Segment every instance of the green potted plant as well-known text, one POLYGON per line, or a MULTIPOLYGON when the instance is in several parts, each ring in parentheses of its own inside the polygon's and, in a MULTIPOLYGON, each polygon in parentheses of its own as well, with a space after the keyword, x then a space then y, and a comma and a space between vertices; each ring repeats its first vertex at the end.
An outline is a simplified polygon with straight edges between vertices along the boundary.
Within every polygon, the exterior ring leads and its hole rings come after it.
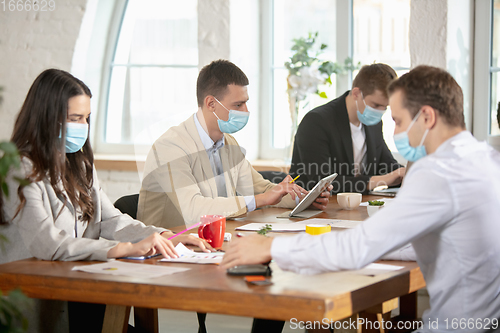
POLYGON ((285 66, 288 70, 289 74, 287 79, 288 83, 288 88, 289 104, 293 129, 295 130, 298 124, 299 103, 311 94, 317 94, 321 97, 326 99, 328 94, 318 89, 318 85, 328 84, 332 84, 331 76, 334 74, 344 74, 360 67, 361 63, 353 64, 352 58, 346 58, 343 63, 339 63, 321 59, 321 55, 328 46, 325 44, 317 45, 318 32, 314 33, 309 33, 307 37, 301 37, 293 40, 293 45, 291 49, 294 53, 286 63, 285 61, 285 66))
MULTIPOLYGON (((25 332, 28 327, 28 322, 21 310, 22 309, 30 306, 31 302, 20 290, 13 290, 8 295, 4 295, 0 289, 0 333, 10 333, 25 332)), ((0 142, 0 185, 1 189, 0 196, 0 204, 3 203, 3 195, 9 196, 9 189, 6 182, 6 178, 12 169, 18 169, 20 166, 20 157, 16 146, 10 142, 0 142)), ((5 245, 9 240, 0 232, 0 253, 5 250, 5 245)), ((14 177, 22 186, 29 184, 28 180, 14 177)), ((8 223, 3 217, 3 213, 0 208, 0 225, 8 223)), ((1 90, 4 88, 0 87, 0 105, 2 100, 1 90)))

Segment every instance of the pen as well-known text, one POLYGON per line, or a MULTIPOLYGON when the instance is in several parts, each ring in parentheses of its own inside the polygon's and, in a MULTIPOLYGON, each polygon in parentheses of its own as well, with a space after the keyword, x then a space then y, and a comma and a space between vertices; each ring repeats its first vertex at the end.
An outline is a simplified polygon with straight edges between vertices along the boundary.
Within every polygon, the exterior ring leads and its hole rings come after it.
POLYGON ((293 179, 293 180, 289 182, 290 184, 294 182, 296 181, 294 180, 296 180, 301 176, 299 175, 297 176, 293 179))
POLYGON ((185 232, 190 230, 201 224, 203 222, 200 222, 196 224, 178 233, 174 235, 167 239, 170 240, 180 235, 181 234, 185 233, 185 232))

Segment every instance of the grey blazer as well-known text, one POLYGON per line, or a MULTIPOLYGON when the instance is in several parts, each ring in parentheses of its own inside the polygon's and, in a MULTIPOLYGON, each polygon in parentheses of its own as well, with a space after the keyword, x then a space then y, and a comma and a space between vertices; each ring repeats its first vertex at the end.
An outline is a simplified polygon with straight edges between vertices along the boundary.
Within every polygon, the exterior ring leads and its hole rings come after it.
MULTIPOLYGON (((5 250, 0 257, 0 263, 34 257, 45 260, 64 260, 68 261, 85 260, 107 260, 107 252, 119 242, 137 242, 155 232, 161 232, 167 229, 150 226, 145 226, 142 222, 135 220, 116 209, 101 189, 94 169, 94 177, 92 191, 95 211, 93 220, 88 223, 81 221, 81 210, 70 203, 65 203, 62 197, 58 197, 47 179, 27 185, 23 190, 27 203, 17 216, 13 219, 20 202, 17 192, 18 184, 10 177, 8 181, 10 196, 4 199, 3 213, 9 224, 0 227, 0 233, 8 237, 8 242, 5 246, 5 250)), ((20 171, 16 172, 17 176, 23 177, 31 172, 32 164, 29 159, 23 158, 20 171)))

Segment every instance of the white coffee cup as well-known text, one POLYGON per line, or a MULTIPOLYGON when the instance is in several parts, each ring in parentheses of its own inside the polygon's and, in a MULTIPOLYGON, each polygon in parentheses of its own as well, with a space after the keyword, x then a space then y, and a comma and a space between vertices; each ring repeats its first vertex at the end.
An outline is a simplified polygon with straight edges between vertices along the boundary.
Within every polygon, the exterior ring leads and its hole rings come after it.
POLYGON ((362 194, 358 193, 341 193, 337 194, 337 201, 340 206, 344 209, 347 210, 351 210, 358 207, 360 205, 362 198, 362 194))

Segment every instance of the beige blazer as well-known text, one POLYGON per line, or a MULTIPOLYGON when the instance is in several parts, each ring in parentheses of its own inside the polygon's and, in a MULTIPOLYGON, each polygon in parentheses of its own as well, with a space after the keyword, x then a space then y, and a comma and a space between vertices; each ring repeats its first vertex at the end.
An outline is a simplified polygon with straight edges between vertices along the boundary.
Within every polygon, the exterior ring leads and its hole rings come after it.
MULTIPOLYGON (((215 180, 209 158, 198 133, 193 116, 177 126, 171 128, 154 143, 147 157, 142 185, 139 198, 138 219, 149 225, 155 225, 165 227, 172 227, 182 225, 189 225, 199 222, 200 216, 210 214, 224 215, 229 218, 240 216, 247 212, 244 196, 253 196, 270 190, 276 185, 265 179, 251 166, 234 137, 228 134, 224 134, 225 145, 220 149, 220 155, 223 167, 227 197, 219 197, 215 180)), ((287 194, 277 206, 290 208, 295 207, 296 202, 287 194)))
MULTIPOLYGON (((48 179, 30 184, 23 189, 23 193, 26 199, 26 204, 17 216, 13 218, 19 205, 19 199, 17 194, 18 184, 9 177, 8 181, 10 196, 4 199, 3 212, 5 217, 10 223, 5 226, 0 226, 0 233, 6 236, 9 242, 5 246, 6 251, 0 256, 0 263, 34 257, 46 260, 107 260, 107 252, 119 242, 137 242, 156 232, 164 231, 166 229, 147 226, 116 209, 101 189, 94 168, 94 175, 92 191, 95 212, 93 220, 88 223, 81 220, 81 210, 75 207, 69 202, 65 203, 62 198, 57 196, 48 179)), ((31 162, 25 158, 22 162, 22 170, 16 175, 22 178, 31 172, 31 162)))

